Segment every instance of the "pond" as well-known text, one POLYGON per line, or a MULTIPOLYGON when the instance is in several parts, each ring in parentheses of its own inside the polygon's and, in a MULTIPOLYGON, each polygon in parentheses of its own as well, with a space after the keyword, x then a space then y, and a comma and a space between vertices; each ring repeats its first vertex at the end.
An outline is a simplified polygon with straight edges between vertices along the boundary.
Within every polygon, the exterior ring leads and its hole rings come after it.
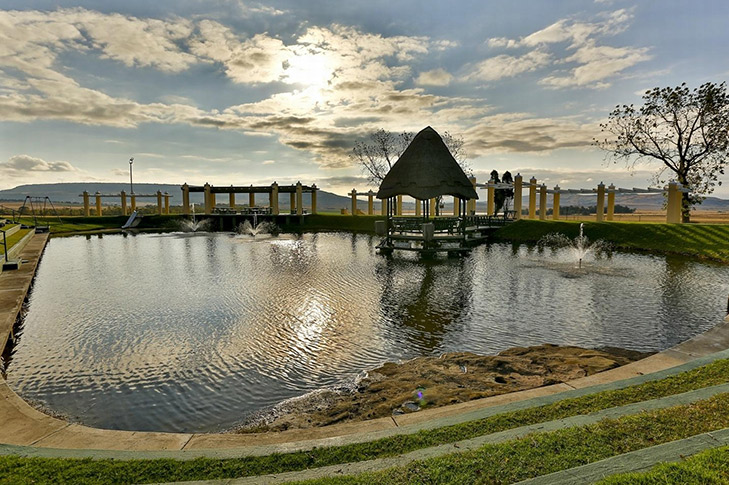
POLYGON ((722 321, 729 287, 729 268, 676 257, 615 253, 587 260, 579 270, 571 252, 507 244, 481 245, 466 257, 422 262, 409 255, 387 258, 376 254, 377 237, 337 233, 253 237, 224 234, 168 234, 112 235, 51 239, 40 264, 21 333, 6 370, 10 386, 23 397, 89 426, 114 429, 201 432, 220 431, 240 423, 247 414, 319 388, 350 383, 359 373, 382 363, 459 350, 489 355, 510 347, 555 343, 587 347, 614 346, 643 351, 661 351, 710 328, 722 321))

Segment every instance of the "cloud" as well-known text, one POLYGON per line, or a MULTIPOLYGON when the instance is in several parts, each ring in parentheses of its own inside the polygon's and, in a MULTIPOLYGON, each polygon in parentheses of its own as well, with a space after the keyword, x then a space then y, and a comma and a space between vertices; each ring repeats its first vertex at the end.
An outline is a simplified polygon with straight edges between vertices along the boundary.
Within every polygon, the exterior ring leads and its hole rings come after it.
POLYGON ((447 86, 453 78, 453 76, 442 68, 432 70, 423 72, 419 74, 415 81, 417 85, 430 86, 447 86))
POLYGON ((544 77, 539 83, 551 88, 583 87, 604 88, 611 84, 606 80, 637 64, 651 59, 648 48, 631 46, 615 47, 601 44, 603 38, 613 36, 626 30, 633 19, 632 9, 621 9, 598 15, 594 21, 590 22, 567 19, 562 19, 544 28, 519 39, 510 39, 502 37, 488 39, 489 48, 528 48, 533 50, 523 56, 513 56, 501 55, 482 61, 466 78, 485 81, 494 80, 512 76, 550 65, 561 66, 573 66, 560 69, 544 77), (565 54, 559 53, 555 45, 567 43, 565 54), (535 52, 541 55, 536 57, 535 52))
POLYGON ((543 67, 549 64, 551 60, 550 54, 539 50, 534 50, 522 56, 518 56, 501 55, 484 60, 474 66, 470 73, 466 75, 466 80, 495 81, 504 78, 508 78, 543 67))
POLYGON ((78 170, 66 161, 60 161, 48 162, 42 159, 30 156, 25 154, 11 156, 7 162, 0 162, 0 173, 12 177, 16 177, 26 175, 32 172, 74 172, 78 170))

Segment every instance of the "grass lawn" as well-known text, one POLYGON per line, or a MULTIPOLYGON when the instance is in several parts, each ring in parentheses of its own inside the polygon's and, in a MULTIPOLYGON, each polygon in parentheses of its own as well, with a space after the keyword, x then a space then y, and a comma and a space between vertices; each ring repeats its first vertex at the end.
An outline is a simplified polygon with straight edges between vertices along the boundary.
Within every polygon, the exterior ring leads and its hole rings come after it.
MULTIPOLYGON (((57 476, 74 483, 117 483, 230 478, 269 473, 277 473, 392 456, 419 449, 471 438, 518 427, 597 411, 609 408, 675 394, 729 382, 729 358, 659 380, 617 390, 601 392, 541 406, 497 415, 461 424, 368 442, 337 447, 317 448, 307 451, 256 457, 219 460, 202 458, 189 461, 161 460, 70 460, 0 456, 0 481, 5 480, 9 483, 33 483, 21 481, 31 476, 41 482, 49 477, 57 476), (94 482, 90 477, 113 477, 114 480, 94 482)), ((729 421, 729 407, 725 410, 729 421)))
POLYGON ((625 485, 690 484, 729 484, 729 447, 722 447, 716 449, 708 450, 676 463, 664 463, 656 466, 647 472, 621 474, 612 476, 600 481, 598 485, 625 485))
MULTIPOLYGON (((584 222, 584 233, 591 240, 601 239, 610 242, 615 248, 654 252, 682 254, 700 258, 729 262, 729 225, 705 224, 674 224, 615 222, 584 222)), ((579 233, 579 222, 563 221, 545 221, 521 220, 497 231, 494 236, 494 240, 514 242, 535 242, 548 233, 561 233, 571 238, 576 237, 579 233)))

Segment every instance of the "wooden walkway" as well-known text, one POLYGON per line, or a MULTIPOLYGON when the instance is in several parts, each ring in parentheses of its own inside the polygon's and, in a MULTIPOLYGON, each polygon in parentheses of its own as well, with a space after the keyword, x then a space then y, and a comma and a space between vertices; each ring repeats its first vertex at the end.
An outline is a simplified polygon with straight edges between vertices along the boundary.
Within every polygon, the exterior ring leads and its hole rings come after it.
POLYGON ((19 258, 27 262, 22 264, 18 270, 7 270, 0 273, 0 347, 4 349, 8 341, 12 337, 13 329, 35 274, 36 268, 49 237, 48 233, 40 233, 33 236, 20 253, 19 258))

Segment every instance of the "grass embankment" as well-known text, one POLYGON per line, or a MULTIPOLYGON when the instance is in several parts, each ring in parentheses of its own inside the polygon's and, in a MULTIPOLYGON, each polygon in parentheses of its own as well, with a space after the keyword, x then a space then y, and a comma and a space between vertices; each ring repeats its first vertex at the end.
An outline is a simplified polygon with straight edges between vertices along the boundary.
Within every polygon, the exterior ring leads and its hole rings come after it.
POLYGON ((620 485, 695 484, 707 485, 712 484, 729 484, 729 447, 722 447, 716 449, 708 450, 677 463, 664 463, 656 466, 647 472, 621 474, 612 476, 600 481, 598 485, 620 485))
MULTIPOLYGON (((33 230, 31 229, 20 229, 11 235, 6 237, 7 250, 9 250, 27 234, 33 230)), ((0 240, 0 243, 2 243, 2 240, 0 240)))
MULTIPOLYGON (((497 415, 461 424, 368 442, 337 447, 317 448, 308 451, 220 460, 204 458, 187 461, 163 460, 132 460, 126 461, 29 458, 9 456, 0 457, 0 479, 12 483, 32 483, 58 481, 78 483, 114 483, 174 481, 230 478, 271 473, 278 473, 399 455, 410 451, 471 438, 532 424, 540 423, 662 397, 729 382, 729 360, 720 360, 713 363, 663 379, 621 389, 597 393, 532 408, 497 415)), ((549 446, 559 448, 565 453, 571 454, 572 439, 567 434, 561 446, 557 437, 549 446)), ((676 421, 671 424, 677 428, 685 428, 680 416, 675 416, 676 421)), ((729 427, 729 405, 722 409, 729 427)), ((707 411, 704 422, 711 422, 713 410, 707 411)), ((519 463, 519 452, 512 456, 511 461, 519 463)), ((475 475, 461 484, 478 481, 475 475)), ((573 453, 579 457, 583 453, 578 449, 573 453)), ((475 464, 471 472, 475 473, 479 465, 475 464)), ((464 466, 460 458, 452 458, 464 466)), ((508 449, 512 444, 504 445, 508 449)))
MULTIPOLYGON (((725 262, 729 262, 729 225, 636 223, 620 222, 584 222, 584 233, 591 240, 601 239, 609 242, 616 248, 654 252, 679 254, 725 262)), ((536 242, 545 235, 551 233, 561 233, 571 238, 576 237, 579 233, 579 222, 565 221, 544 221, 522 220, 498 230, 494 235, 494 240, 514 242, 536 242)))

